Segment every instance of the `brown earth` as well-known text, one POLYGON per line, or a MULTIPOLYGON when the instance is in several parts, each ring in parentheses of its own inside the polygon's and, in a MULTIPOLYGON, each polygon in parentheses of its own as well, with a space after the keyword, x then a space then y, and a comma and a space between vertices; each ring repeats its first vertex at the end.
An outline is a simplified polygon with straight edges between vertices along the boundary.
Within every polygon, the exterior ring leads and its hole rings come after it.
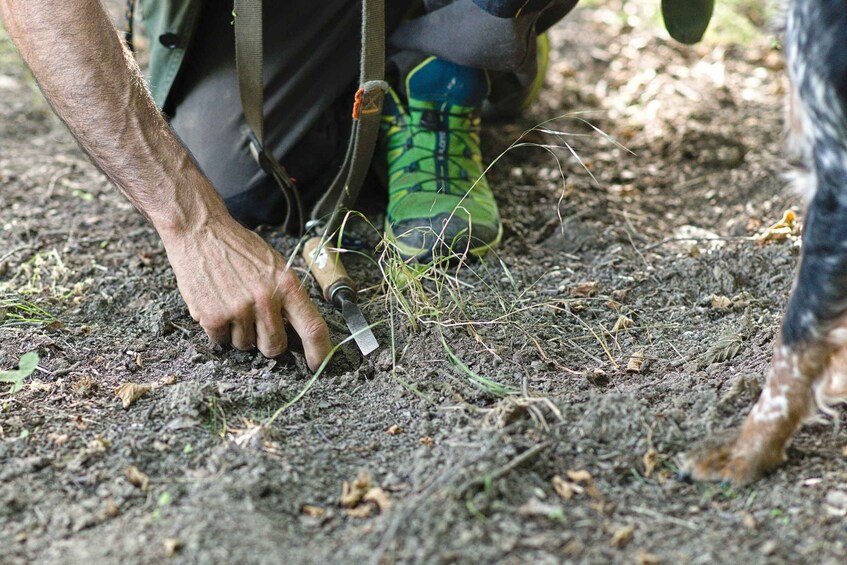
MULTIPOLYGON (((785 188, 781 150, 782 57, 766 28, 743 36, 715 29, 709 42, 691 49, 675 43, 628 3, 609 2, 605 7, 583 7, 556 29, 547 91, 520 122, 488 126, 485 153, 493 160, 527 128, 559 115, 544 126, 560 135, 534 131, 495 163, 490 173, 507 227, 501 251, 483 263, 421 276, 423 291, 401 293, 415 303, 411 319, 375 265, 371 251, 347 265, 364 285, 363 302, 383 348, 365 359, 345 343, 328 369, 312 383, 300 352, 270 361, 256 354, 214 349, 186 311, 156 233, 89 163, 45 104, 5 39, 0 40, 0 293, 9 304, 28 300, 56 317, 53 323, 18 323, 9 316, 21 310, 8 304, 0 329, 0 368, 13 369, 24 352, 38 351, 41 365, 17 395, 4 395, 0 420, 0 562, 243 563, 314 562, 843 563, 846 555, 847 437, 824 421, 800 432, 785 467, 745 490, 677 481, 675 457, 699 440, 741 421, 760 388, 798 257, 798 236, 759 246, 751 238, 801 202, 785 188), (349 510, 341 504, 342 485, 363 472, 370 476, 373 500, 349 510), (126 410, 113 391, 128 381, 155 387, 126 410), (481 376, 510 389, 505 399, 481 376)), ((337 342, 347 336, 339 315, 322 305, 337 342)), ((269 234, 283 252, 292 250, 295 240, 269 234)))

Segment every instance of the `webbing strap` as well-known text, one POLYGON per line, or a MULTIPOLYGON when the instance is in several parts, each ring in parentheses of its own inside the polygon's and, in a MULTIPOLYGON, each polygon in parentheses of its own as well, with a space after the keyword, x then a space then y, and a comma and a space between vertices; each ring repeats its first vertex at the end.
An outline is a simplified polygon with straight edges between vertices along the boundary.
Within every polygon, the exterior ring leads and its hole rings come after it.
POLYGON ((323 226, 324 239, 329 238, 342 222, 346 208, 352 206, 358 196, 371 162, 378 135, 384 97, 389 85, 384 81, 385 55, 385 17, 384 0, 362 0, 362 35, 359 87, 354 101, 352 114, 353 122, 345 158, 340 170, 328 189, 312 211, 310 224, 323 226))
POLYGON ((286 204, 286 217, 282 228, 286 231, 295 226, 298 234, 304 232, 305 218, 301 200, 295 186, 283 167, 265 147, 263 108, 264 93, 263 66, 263 51, 262 0, 234 0, 235 54, 240 96, 245 119, 253 134, 250 145, 251 154, 262 169, 275 180, 283 194, 286 204), (293 226, 290 225, 293 217, 297 223, 293 226))

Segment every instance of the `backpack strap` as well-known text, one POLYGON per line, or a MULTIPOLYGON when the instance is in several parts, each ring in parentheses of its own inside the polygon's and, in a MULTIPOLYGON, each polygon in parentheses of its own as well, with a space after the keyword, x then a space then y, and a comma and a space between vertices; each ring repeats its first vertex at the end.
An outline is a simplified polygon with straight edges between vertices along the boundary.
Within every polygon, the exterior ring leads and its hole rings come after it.
POLYGON ((385 19, 384 0, 362 0, 362 46, 359 87, 354 99, 352 115, 353 123, 344 162, 331 185, 312 211, 311 219, 307 227, 300 196, 284 169, 264 146, 263 101, 262 0, 234 0, 235 24, 236 62, 240 95, 245 118, 252 131, 251 152, 262 169, 276 180, 284 195, 288 209, 284 229, 288 229, 293 214, 298 233, 303 233, 306 227, 315 232, 323 228, 324 238, 328 238, 339 226, 344 216, 344 210, 355 202, 370 165, 378 135, 383 100, 389 86, 384 80, 385 54, 385 19))
POLYGON ((343 221, 346 209, 355 203, 370 166, 378 136, 384 98, 388 90, 388 84, 384 81, 385 63, 385 17, 384 0, 362 0, 362 20, 359 88, 355 95, 352 112, 353 123, 346 153, 342 166, 329 188, 313 209, 309 226, 314 232, 319 225, 323 227, 324 239, 328 239, 343 221))
POLYGON ((285 232, 293 228, 298 233, 304 232, 305 216, 301 199, 293 182, 282 166, 264 146, 263 89, 263 51, 262 0, 234 0, 235 56, 240 96, 245 119, 252 132, 250 144, 250 151, 259 166, 276 181, 283 194, 286 204, 286 218, 283 225, 285 232), (292 219, 296 222, 291 224, 292 219))

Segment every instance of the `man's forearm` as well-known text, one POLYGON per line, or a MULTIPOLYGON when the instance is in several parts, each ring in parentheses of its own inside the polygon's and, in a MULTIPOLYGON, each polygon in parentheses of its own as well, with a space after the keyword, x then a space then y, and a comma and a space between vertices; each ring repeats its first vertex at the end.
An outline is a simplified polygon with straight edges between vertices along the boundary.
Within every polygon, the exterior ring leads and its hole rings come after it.
POLYGON ((224 204, 156 108, 130 53, 122 44, 113 25, 98 0, 67 0, 59 4, 50 0, 0 0, 0 11, 8 32, 50 103, 94 162, 163 235, 199 227, 211 217, 227 215, 224 204))

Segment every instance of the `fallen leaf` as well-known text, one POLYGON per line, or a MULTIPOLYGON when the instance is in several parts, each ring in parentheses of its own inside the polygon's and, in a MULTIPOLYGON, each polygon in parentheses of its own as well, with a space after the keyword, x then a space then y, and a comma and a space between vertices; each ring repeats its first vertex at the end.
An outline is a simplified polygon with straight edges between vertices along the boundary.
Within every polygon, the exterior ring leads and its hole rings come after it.
POLYGON ((55 432, 50 432, 46 437, 47 440, 57 447, 62 447, 69 439, 69 434, 59 434, 55 432))
POLYGON ((385 431, 390 435, 397 435, 401 434, 405 431, 404 430, 401 426, 395 424, 391 426, 385 431))
POLYGON ((160 379, 156 384, 156 386, 169 386, 175 384, 177 381, 177 374, 169 374, 160 379))
POLYGON ((372 487, 362 498, 362 502, 371 502, 377 505, 380 512, 387 510, 391 506, 391 502, 384 490, 379 487, 372 487))
POLYGON ((425 436, 420 439, 420 443, 428 447, 434 445, 434 441, 432 437, 428 436, 425 436))
POLYGON ((108 439, 101 435, 97 434, 94 439, 90 441, 88 445, 88 449, 92 452, 105 452, 110 447, 111 443, 108 439))
POLYGON ((89 375, 83 375, 71 384, 71 388, 76 395, 83 396, 87 396, 91 394, 100 387, 98 381, 89 375))
POLYGON ((741 511, 739 514, 741 521, 745 528, 752 531, 757 529, 757 523, 754 516, 750 512, 746 511, 741 511))
POLYGON ((342 482, 342 492, 340 501, 342 505, 348 508, 352 508, 359 504, 371 488, 371 479, 368 473, 364 470, 359 472, 358 477, 351 484, 346 481, 342 482))
POLYGON ((703 368, 713 363, 726 361, 730 360, 736 356, 740 350, 743 342, 742 335, 729 331, 723 335, 702 355, 700 364, 703 368))
POLYGON ((110 498, 105 501, 103 512, 103 516, 107 518, 114 518, 120 514, 120 508, 116 501, 112 498, 110 498))
POLYGON ((301 508, 301 512, 306 515, 312 517, 319 518, 323 517, 326 513, 325 509, 321 507, 316 505, 304 504, 301 508))
POLYGON ((613 300, 617 302, 621 303, 625 301, 629 291, 629 289, 619 289, 613 291, 611 295, 613 300))
POLYGON ((373 512, 374 506, 370 504, 365 504, 352 508, 346 509, 346 515, 357 518, 366 518, 370 516, 373 512))
POLYGON ((566 474, 570 480, 576 483, 589 483, 592 481, 592 477, 590 473, 585 470, 568 470, 566 474))
POLYGON ((127 409, 141 397, 152 389, 149 385, 142 385, 134 383, 124 383, 115 389, 115 393, 121 400, 124 409, 127 409))
POLYGON ((712 295, 710 298, 711 308, 715 310, 729 310, 732 306, 732 300, 724 295, 712 295))
POLYGON ((763 245, 770 241, 779 241, 785 239, 794 232, 796 216, 792 210, 787 210, 784 214, 781 220, 765 229, 761 234, 756 237, 756 244, 763 245))
POLYGON ((651 477, 655 469, 658 457, 658 451, 651 447, 647 451, 643 456, 643 462, 645 470, 644 476, 648 478, 651 477))
POLYGON ((594 296, 599 291, 600 285, 598 281, 584 281, 570 288, 568 292, 571 297, 580 298, 586 298, 594 296))
POLYGON ((627 373, 640 373, 644 362, 644 350, 638 350, 629 359, 625 369, 627 373))
POLYGON ((267 429, 263 425, 250 422, 245 422, 245 427, 235 433, 233 440, 234 443, 241 448, 258 450, 262 448, 267 435, 267 429))
POLYGON ((557 475, 552 478, 552 483, 554 490, 562 499, 569 500, 577 493, 583 492, 582 487, 572 482, 564 480, 561 476, 557 475))
POLYGON ((128 466, 125 471, 125 476, 132 485, 138 488, 143 492, 147 492, 149 485, 149 477, 138 469, 136 466, 128 466))
POLYGON ((616 321, 611 331, 613 335, 614 335, 624 330, 628 329, 634 325, 634 321, 626 316, 620 315, 616 321))
POLYGON ((635 528, 631 525, 617 529, 613 534, 610 545, 616 548, 621 548, 631 541, 633 537, 635 528))

